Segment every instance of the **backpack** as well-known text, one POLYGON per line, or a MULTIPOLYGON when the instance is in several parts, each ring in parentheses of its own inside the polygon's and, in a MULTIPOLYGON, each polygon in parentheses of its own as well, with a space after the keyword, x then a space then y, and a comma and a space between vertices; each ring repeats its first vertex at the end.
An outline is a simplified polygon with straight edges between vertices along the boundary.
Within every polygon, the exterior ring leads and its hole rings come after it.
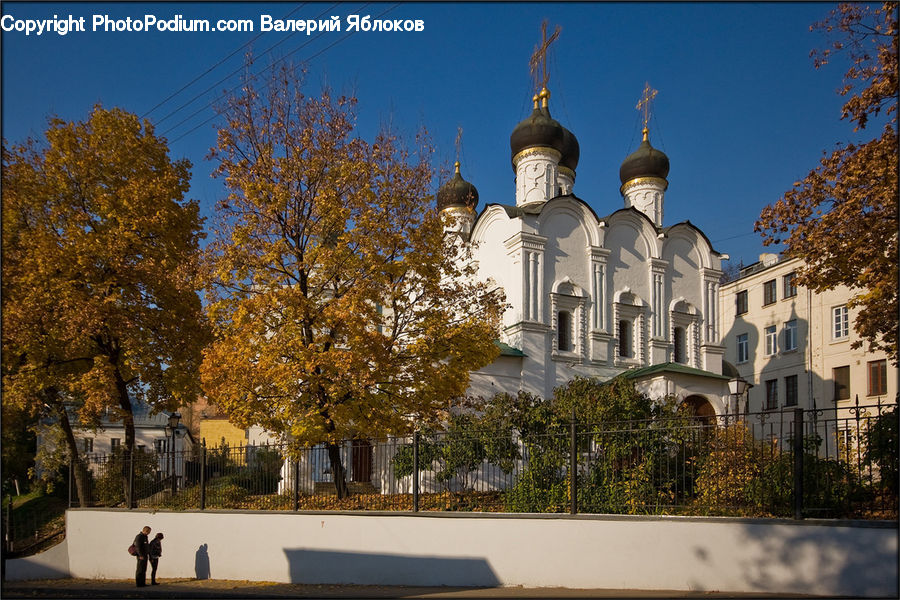
POLYGON ((137 549, 134 543, 132 543, 128 548, 128 553, 133 556, 137 556, 137 549))

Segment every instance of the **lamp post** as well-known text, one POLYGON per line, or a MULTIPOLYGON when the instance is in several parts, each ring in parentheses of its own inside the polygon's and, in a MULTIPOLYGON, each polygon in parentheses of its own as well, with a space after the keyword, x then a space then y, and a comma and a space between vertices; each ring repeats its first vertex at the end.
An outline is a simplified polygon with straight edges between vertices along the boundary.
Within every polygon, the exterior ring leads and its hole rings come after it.
POLYGON ((174 412, 169 415, 166 429, 167 433, 171 430, 172 439, 170 452, 171 458, 171 466, 170 475, 172 479, 171 486, 172 497, 176 494, 177 489, 176 485, 175 466, 175 436, 181 417, 180 412, 174 412))
POLYGON ((740 414, 740 401, 744 394, 750 386, 750 384, 740 376, 737 376, 728 381, 730 395, 735 398, 735 415, 740 414))

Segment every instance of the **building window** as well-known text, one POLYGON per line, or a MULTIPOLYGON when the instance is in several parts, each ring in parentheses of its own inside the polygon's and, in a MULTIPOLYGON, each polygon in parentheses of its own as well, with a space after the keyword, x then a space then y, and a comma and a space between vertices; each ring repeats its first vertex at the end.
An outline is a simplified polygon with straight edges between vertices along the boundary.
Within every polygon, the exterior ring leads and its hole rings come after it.
POLYGON ((846 306, 833 307, 833 339, 843 339, 848 337, 849 333, 848 310, 846 306))
POLYGON ((785 323, 784 330, 784 351, 797 350, 797 322, 795 318, 785 323))
POLYGON ((619 348, 619 356, 623 358, 631 358, 633 355, 633 350, 632 346, 633 342, 632 327, 631 321, 627 320, 620 320, 618 326, 619 348))
POLYGON ((764 299, 763 306, 768 305, 773 303, 777 301, 777 297, 776 280, 771 280, 763 283, 764 299))
POLYGON ((845 400, 850 398, 850 366, 843 366, 833 369, 834 393, 834 400, 845 400))
POLYGON ((868 396, 879 396, 887 394, 886 365, 886 360, 868 362, 868 396))
POLYGON ((796 278, 796 272, 791 272, 783 277, 783 297, 786 298, 795 297, 797 294, 797 287, 795 282, 796 278))
POLYGON ((157 454, 161 454, 168 451, 167 445, 168 439, 155 439, 154 442, 154 449, 157 454))
POLYGON ((737 363, 746 363, 749 359, 749 351, 748 334, 739 334, 737 337, 737 363))
POLYGON ((673 330, 674 356, 674 362, 683 364, 687 362, 686 357, 687 353, 686 342, 686 332, 684 327, 675 327, 673 330))
POLYGON ((796 406, 798 402, 798 375, 792 375, 785 377, 785 406, 796 406))
POLYGON ((557 317, 558 339, 558 350, 562 352, 569 352, 573 350, 572 337, 572 320, 571 313, 564 311, 559 311, 557 317))
POLYGON ((778 405, 778 392, 777 379, 765 381, 766 393, 766 398, 765 409, 770 410, 777 409, 778 405))
POLYGON ((777 329, 774 325, 765 328, 765 353, 767 356, 776 354, 777 350, 777 329))
POLYGON ((121 439, 119 438, 113 438, 110 440, 111 444, 111 450, 112 452, 116 452, 121 446, 121 439))
POLYGON ((93 453, 93 438, 82 438, 83 446, 83 453, 93 453))
POLYGON ((740 315, 744 314, 748 312, 748 292, 745 290, 737 293, 736 298, 736 314, 740 315))

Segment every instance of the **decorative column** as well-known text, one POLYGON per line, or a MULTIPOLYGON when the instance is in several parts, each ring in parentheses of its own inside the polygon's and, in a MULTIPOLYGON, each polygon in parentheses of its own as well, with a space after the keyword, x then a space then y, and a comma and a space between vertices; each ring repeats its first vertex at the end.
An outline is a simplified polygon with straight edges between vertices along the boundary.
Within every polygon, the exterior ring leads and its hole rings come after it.
POLYGON ((590 325, 593 331, 606 331, 606 310, 607 298, 606 283, 607 261, 610 254, 610 249, 597 247, 589 247, 590 261, 591 285, 590 291, 592 306, 590 325))

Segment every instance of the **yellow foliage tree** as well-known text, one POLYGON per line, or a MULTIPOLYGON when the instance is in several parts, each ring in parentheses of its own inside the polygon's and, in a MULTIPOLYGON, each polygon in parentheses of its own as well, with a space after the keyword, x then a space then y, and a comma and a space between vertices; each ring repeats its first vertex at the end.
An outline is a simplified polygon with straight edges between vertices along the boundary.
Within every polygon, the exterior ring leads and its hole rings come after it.
POLYGON ((71 456, 78 459, 66 407, 76 406, 82 424, 94 424, 109 409, 125 424, 125 450, 134 449, 133 399, 140 399, 157 408, 172 408, 194 399, 198 391, 196 372, 207 330, 196 285, 201 221, 196 203, 183 198, 189 187, 189 161, 170 161, 166 141, 156 136, 151 125, 120 109, 106 110, 97 105, 84 123, 50 119, 44 143, 31 139, 13 146, 4 142, 2 186, 3 402, 29 408, 33 414, 53 413, 65 429, 71 456))
POLYGON ((241 94, 226 99, 222 112, 228 123, 219 129, 218 145, 210 154, 219 161, 216 175, 224 177, 231 194, 220 205, 216 239, 210 244, 208 309, 217 336, 205 353, 201 380, 210 399, 224 410, 238 427, 261 425, 299 446, 326 443, 338 496, 347 495, 339 441, 409 431, 414 424, 438 419, 451 398, 465 394, 469 372, 491 362, 498 353, 496 346, 503 294, 472 280, 473 270, 462 249, 444 235, 444 225, 431 197, 430 151, 419 137, 416 156, 403 149, 396 137, 384 132, 371 144, 354 135, 355 98, 333 97, 327 89, 320 97, 306 97, 301 90, 301 76, 288 67, 278 70, 261 87, 249 76, 241 94))

